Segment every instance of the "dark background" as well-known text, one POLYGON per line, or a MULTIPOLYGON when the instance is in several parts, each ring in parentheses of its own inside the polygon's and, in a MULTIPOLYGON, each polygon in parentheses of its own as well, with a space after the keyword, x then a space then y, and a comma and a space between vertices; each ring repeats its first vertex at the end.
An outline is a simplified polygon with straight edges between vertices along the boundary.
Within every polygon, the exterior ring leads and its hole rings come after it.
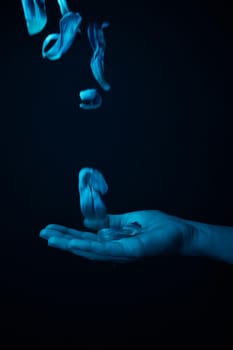
MULTIPOLYGON (((233 225, 233 160, 232 65, 233 13, 226 1, 113 1, 68 1, 71 10, 80 12, 83 18, 81 39, 77 39, 67 54, 55 63, 41 58, 41 45, 46 35, 58 31, 59 9, 56 1, 47 1, 48 24, 40 34, 32 37, 28 35, 20 1, 1 2, 1 150, 2 201, 1 250, 1 314, 1 333, 11 339, 36 339, 42 344, 94 342, 100 338, 102 346, 114 342, 128 342, 140 336, 152 339, 152 344, 157 345, 158 338, 165 339, 176 323, 186 320, 200 326, 194 335, 205 334, 211 324, 211 333, 225 341, 233 317, 232 286, 233 271, 230 265, 204 258, 160 257, 131 265, 115 266, 110 263, 96 263, 47 247, 47 243, 39 238, 39 231, 50 222, 83 229, 77 187, 77 174, 82 167, 89 166, 99 169, 105 176, 109 185, 106 201, 109 212, 116 213, 144 209, 157 209, 185 218, 220 225, 233 225), (92 53, 85 30, 90 21, 109 21, 111 25, 105 32, 106 42, 105 76, 112 86, 111 92, 102 92, 92 76, 89 65, 92 53), (97 87, 103 98, 103 107, 94 111, 79 110, 79 90, 97 87)), ((177 336, 184 337, 180 328, 177 336)))

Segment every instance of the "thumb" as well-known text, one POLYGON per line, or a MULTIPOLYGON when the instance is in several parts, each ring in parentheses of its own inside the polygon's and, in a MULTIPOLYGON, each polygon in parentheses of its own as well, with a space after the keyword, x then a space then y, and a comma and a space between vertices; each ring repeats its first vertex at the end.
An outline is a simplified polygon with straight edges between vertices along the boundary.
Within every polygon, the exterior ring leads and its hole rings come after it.
POLYGON ((83 222, 84 226, 89 229, 96 230, 98 230, 104 228, 117 227, 121 227, 123 223, 124 214, 109 214, 104 218, 96 218, 98 217, 92 218, 85 218, 83 222))

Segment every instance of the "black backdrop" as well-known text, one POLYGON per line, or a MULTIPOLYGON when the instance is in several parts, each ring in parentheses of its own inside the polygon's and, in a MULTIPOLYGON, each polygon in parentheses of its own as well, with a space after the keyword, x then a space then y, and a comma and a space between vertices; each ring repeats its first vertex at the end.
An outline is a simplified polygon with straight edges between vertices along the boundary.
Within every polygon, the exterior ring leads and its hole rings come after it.
POLYGON ((42 33, 31 38, 27 33, 20 1, 1 2, 1 113, 2 175, 1 284, 1 333, 10 335, 10 339, 35 337, 43 343, 89 340, 93 334, 103 337, 107 334, 112 337, 108 342, 134 337, 138 335, 158 337, 172 322, 180 320, 200 321, 204 319, 213 320, 216 328, 232 319, 232 267, 222 263, 203 258, 156 258, 132 265, 120 266, 90 262, 64 252, 51 249, 38 236, 40 230, 50 222, 83 229, 77 189, 77 173, 83 166, 95 167, 103 172, 110 186, 106 201, 110 212, 115 213, 143 209, 158 209, 184 218, 222 225, 233 225, 233 143, 232 139, 233 125, 231 90, 232 76, 232 13, 225 2, 195 1, 104 1, 69 1, 70 8, 83 16, 82 35, 63 58, 55 63, 41 58, 41 46, 45 36, 58 30, 59 9, 55 1, 47 1, 48 24, 42 33), (89 68, 92 52, 87 39, 86 30, 88 22, 95 21, 109 21, 111 25, 105 32, 107 45, 105 65, 105 75, 112 87, 111 91, 102 93, 103 106, 95 111, 79 110, 79 91, 91 87, 98 87, 89 68))

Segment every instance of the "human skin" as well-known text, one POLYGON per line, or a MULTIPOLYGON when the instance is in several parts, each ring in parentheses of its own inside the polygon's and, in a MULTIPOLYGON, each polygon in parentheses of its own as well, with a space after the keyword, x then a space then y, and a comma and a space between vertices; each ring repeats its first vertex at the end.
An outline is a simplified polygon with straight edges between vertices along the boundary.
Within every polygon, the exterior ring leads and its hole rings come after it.
POLYGON ((214 225, 192 221, 187 221, 193 228, 195 233, 194 234, 192 243, 189 249, 183 251, 188 255, 194 255, 205 256, 219 260, 221 260, 231 264, 233 264, 233 227, 227 226, 222 226, 214 225))
POLYGON ((88 259, 101 261, 124 262, 132 262, 142 258, 156 256, 166 254, 177 254, 187 256, 205 256, 224 261, 233 265, 233 227, 218 226, 192 221, 169 215, 160 211, 154 210, 144 210, 114 215, 108 214, 105 219, 84 219, 84 225, 90 230, 85 232, 63 226, 51 224, 45 227, 40 233, 40 237, 47 240, 49 246, 56 248, 61 249, 88 259), (119 228, 132 223, 137 222, 141 227, 141 232, 134 236, 126 237, 119 239, 107 240, 101 239, 97 232, 103 228, 119 228))

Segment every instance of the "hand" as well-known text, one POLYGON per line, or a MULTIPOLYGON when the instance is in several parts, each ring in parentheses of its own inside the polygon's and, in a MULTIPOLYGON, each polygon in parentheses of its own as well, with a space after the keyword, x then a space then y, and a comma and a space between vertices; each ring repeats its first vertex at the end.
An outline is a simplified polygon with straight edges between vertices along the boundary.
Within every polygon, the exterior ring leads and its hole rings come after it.
POLYGON ((195 232, 190 224, 184 220, 155 210, 148 210, 146 211, 138 211, 116 215, 107 215, 105 220, 91 219, 84 219, 84 225, 91 230, 98 230, 104 228, 118 228, 136 222, 141 226, 141 230, 140 234, 117 240, 104 240, 100 239, 98 234, 89 232, 84 232, 58 225, 49 225, 40 232, 40 237, 48 240, 48 245, 57 248, 68 251, 74 254, 93 260, 119 262, 131 262, 144 257, 170 253, 176 253, 181 254, 185 251, 189 251, 189 246, 192 244, 193 236, 195 232))

